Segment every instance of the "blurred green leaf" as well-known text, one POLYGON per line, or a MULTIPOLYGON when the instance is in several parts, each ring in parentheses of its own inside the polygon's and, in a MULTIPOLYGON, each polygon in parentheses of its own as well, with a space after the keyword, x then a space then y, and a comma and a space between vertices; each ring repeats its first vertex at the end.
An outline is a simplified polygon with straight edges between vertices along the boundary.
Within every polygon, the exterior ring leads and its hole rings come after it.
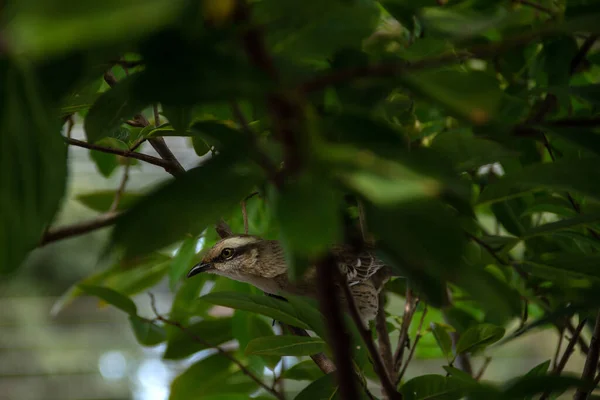
POLYGON ((443 106, 456 115, 465 119, 476 125, 482 125, 495 119, 503 93, 499 86, 499 82, 492 75, 478 71, 465 72, 449 69, 441 70, 427 70, 403 75, 401 79, 405 86, 417 94, 443 106))
POLYGON ((436 7, 426 7, 418 14, 426 30, 443 38, 450 37, 459 39, 463 39, 479 35, 494 28, 498 28, 503 21, 510 15, 506 9, 502 8, 497 8, 493 14, 489 12, 485 13, 477 12, 467 8, 462 9, 455 7, 439 7, 436 3, 436 7))
POLYGON ((284 379, 297 380, 302 380, 315 381, 325 375, 316 365, 313 360, 307 360, 299 362, 299 363, 284 371, 283 376, 284 379))
POLYGON ((577 146, 584 151, 593 153, 596 155, 600 155, 600 133, 593 130, 578 128, 561 128, 550 126, 552 127, 544 128, 551 138, 556 137, 567 141, 577 146))
POLYGON ((137 315, 137 308, 134 302, 126 296, 112 289, 105 287, 80 284, 77 286, 87 294, 97 297, 106 302, 127 313, 131 316, 137 315))
POLYGON ((183 136, 186 132, 191 121, 192 115, 192 111, 191 107, 185 106, 171 106, 167 104, 162 104, 162 112, 166 117, 171 125, 174 129, 176 133, 183 136))
POLYGON ((490 324, 480 324, 470 328, 462 334, 456 346, 456 354, 460 354, 468 352, 471 353, 475 353, 484 349, 491 344, 495 343, 503 337, 505 332, 504 328, 490 324))
POLYGON ((250 341, 245 350, 245 354, 268 355, 291 356, 305 356, 310 355, 324 351, 326 347, 325 342, 319 338, 310 337, 292 336, 285 335, 283 336, 272 336, 257 338, 250 341))
POLYGON ((336 50, 341 48, 360 45, 361 41, 374 31, 379 18, 379 10, 376 3, 371 0, 361 0, 350 2, 323 2, 315 0, 301 1, 297 0, 282 2, 275 0, 268 0, 258 3, 255 12, 259 23, 264 24, 267 35, 267 42, 273 54, 284 54, 295 59, 324 59, 332 54, 336 50))
MULTIPOLYGON (((232 327, 233 335, 237 340, 240 346, 240 350, 244 351, 251 340, 261 337, 274 336, 273 327, 261 316, 247 311, 236 310, 232 319, 232 327)), ((261 373, 265 365, 273 371, 282 358, 278 356, 261 355, 261 357, 255 356, 249 356, 250 362, 255 361, 261 373), (258 361, 254 360, 256 357, 258 361)))
MULTIPOLYGON (((305 174, 297 180, 286 185, 275 198, 275 211, 280 227, 281 242, 290 259, 297 255, 310 259, 323 254, 333 243, 339 243, 342 236, 342 228, 340 211, 341 195, 336 192, 330 182, 318 176, 319 171, 315 171, 311 174, 305 174)), ((288 261, 290 266, 289 275, 294 280, 302 277, 308 263, 288 261)))
POLYGON ((139 317, 135 315, 130 315, 129 320, 137 340, 142 346, 154 346, 163 342, 166 340, 166 333, 164 328, 155 324, 154 322, 139 317))
POLYGON ((150 252, 170 244, 187 234, 200 234, 208 225, 213 223, 248 194, 255 184, 259 183, 261 179, 254 166, 241 164, 222 156, 218 156, 201 166, 188 171, 174 180, 162 185, 139 201, 120 218, 112 232, 111 243, 123 247, 127 257, 133 257, 150 252))
POLYGON ((221 318, 217 319, 203 320, 186 327, 183 329, 176 329, 172 330, 168 338, 167 347, 162 357, 167 360, 178 360, 213 346, 219 345, 233 339, 232 330, 232 322, 231 318, 221 318), (196 340, 195 337, 203 338, 206 342, 196 340))
POLYGON ((150 32, 175 20, 183 5, 183 1, 152 0, 148 1, 135 0, 124 3, 117 0, 109 0, 91 5, 74 1, 62 1, 27 0, 18 2, 12 11, 15 16, 7 26, 8 46, 16 53, 38 58, 48 57, 74 49, 84 49, 90 46, 104 46, 130 42, 150 32))
POLYGON ((310 400, 321 399, 336 400, 339 398, 338 391, 338 387, 335 378, 335 373, 331 373, 320 378, 312 382, 297 395, 294 400, 310 400))
POLYGON ((180 280, 189 270, 192 266, 195 254, 195 250, 198 239, 197 237, 188 237, 182 243, 172 261, 169 271, 169 285, 172 291, 175 289, 176 285, 180 280))
POLYGON ((578 160, 558 160, 553 163, 545 163, 535 164, 524 168, 517 173, 508 173, 501 179, 487 186, 480 195, 478 202, 482 204, 492 203, 521 195, 529 191, 542 189, 572 191, 600 199, 600 187, 594 183, 600 180, 600 171, 597 167, 597 159, 586 158, 578 160))
POLYGON ((440 324, 432 322, 430 326, 435 338, 438 345, 442 351, 443 354, 449 362, 452 358, 452 341, 446 329, 441 326, 440 324))
POLYGON ((479 167, 483 165, 502 161, 507 158, 515 158, 518 154, 491 140, 471 136, 458 132, 448 132, 437 135, 433 141, 431 147, 443 154, 453 161, 457 171, 464 171, 479 167))
POLYGON ((259 295, 230 292, 213 292, 201 297, 202 300, 213 304, 236 309, 254 312, 303 329, 311 329, 308 325, 298 317, 297 313, 294 308, 290 303, 272 297, 259 295))
POLYGON ((4 58, 0 63, 0 99, 2 106, 0 112, 0 244, 3 249, 0 258, 0 274, 9 274, 20 266, 28 253, 39 245, 45 228, 49 225, 58 209, 66 187, 67 167, 67 154, 66 147, 60 135, 60 128, 57 116, 49 113, 52 108, 46 101, 31 67, 25 61, 13 66, 4 58))
MULTIPOLYGON (((98 191, 76 195, 76 200, 92 210, 99 212, 107 212, 110 208, 114 200, 116 191, 111 190, 105 190, 101 191, 98 191)), ((128 209, 144 195, 139 193, 129 192, 125 192, 121 194, 119 203, 116 210, 121 211, 128 209)))

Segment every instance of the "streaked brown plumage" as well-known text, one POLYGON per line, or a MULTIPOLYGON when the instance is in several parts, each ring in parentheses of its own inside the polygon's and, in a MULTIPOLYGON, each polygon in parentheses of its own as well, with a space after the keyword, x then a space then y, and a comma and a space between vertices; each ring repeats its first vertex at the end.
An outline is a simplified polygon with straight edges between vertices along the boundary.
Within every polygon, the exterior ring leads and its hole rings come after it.
MULTIPOLYGON (((292 284, 288 279, 287 266, 283 250, 278 241, 266 240, 255 236, 245 235, 235 235, 223 239, 218 242, 207 252, 202 261, 190 270, 188 277, 204 272, 213 273, 239 281, 249 283, 269 294, 285 296, 286 293, 309 296, 316 296, 316 271, 314 267, 308 269, 303 278, 292 284)), ((375 318, 378 308, 378 294, 383 282, 390 276, 389 268, 370 251, 356 252, 349 246, 333 246, 331 252, 337 261, 340 272, 345 277, 363 320, 367 322, 375 318)))

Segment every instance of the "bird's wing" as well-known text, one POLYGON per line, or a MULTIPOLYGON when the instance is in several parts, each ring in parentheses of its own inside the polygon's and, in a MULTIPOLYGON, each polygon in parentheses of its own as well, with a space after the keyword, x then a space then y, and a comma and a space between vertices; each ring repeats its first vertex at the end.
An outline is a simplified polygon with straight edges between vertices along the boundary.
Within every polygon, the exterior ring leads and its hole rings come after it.
POLYGON ((363 251, 359 253, 345 246, 333 249, 333 253, 336 258, 340 271, 346 278, 349 285, 350 286, 366 281, 382 268, 385 266, 385 263, 375 256, 374 252, 368 251, 363 251))

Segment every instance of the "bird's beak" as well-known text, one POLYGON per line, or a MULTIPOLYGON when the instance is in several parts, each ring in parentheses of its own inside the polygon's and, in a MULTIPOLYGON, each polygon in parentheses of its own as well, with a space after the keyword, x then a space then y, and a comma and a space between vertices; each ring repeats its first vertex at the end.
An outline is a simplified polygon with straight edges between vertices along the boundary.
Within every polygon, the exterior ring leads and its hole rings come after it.
POLYGON ((188 272, 187 277, 189 278, 200 273, 208 271, 212 269, 214 267, 209 263, 199 263, 196 265, 188 272))

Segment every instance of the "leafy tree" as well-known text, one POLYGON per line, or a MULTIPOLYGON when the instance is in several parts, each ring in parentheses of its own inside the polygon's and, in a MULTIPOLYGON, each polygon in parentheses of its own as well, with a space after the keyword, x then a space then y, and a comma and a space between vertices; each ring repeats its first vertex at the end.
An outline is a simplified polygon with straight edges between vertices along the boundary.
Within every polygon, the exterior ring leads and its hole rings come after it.
POLYGON ((172 384, 171 399, 206 398, 284 398, 280 381, 309 381, 295 399, 461 399, 548 399, 571 390, 577 400, 588 399, 599 380, 600 236, 600 52, 598 46, 600 4, 592 0, 437 0, 253 0, 146 0, 86 2, 63 0, 23 0, 4 2, 0 35, 2 106, 0 110, 0 272, 10 276, 35 247, 113 225, 108 252, 117 259, 111 268, 86 278, 65 295, 65 303, 84 293, 96 296, 127 314, 136 337, 143 347, 166 343, 165 359, 178 360, 210 347, 218 351, 181 373, 172 384), (209 275, 186 280, 185 274, 201 257, 195 246, 202 239, 205 249, 233 231, 280 239, 285 243, 293 279, 310 263, 318 264, 320 301, 292 297, 286 302, 266 296, 253 288, 209 275), (388 306, 369 329, 327 299, 335 277, 326 254, 329 242, 355 241, 362 236, 375 238, 379 253, 400 276, 387 283, 382 300, 394 294, 406 299, 402 310, 388 306), (541 328, 569 335, 553 358, 510 382, 481 382, 482 371, 472 370, 470 357, 541 328), (95 219, 67 227, 52 224, 67 187, 67 146, 87 147, 104 177, 123 172, 123 184, 113 192, 90 193, 78 199, 100 213, 95 219), (422 337, 434 338, 446 374, 403 379, 422 337), (129 296, 148 291, 166 277, 174 294, 173 308, 163 315, 141 316, 129 296), (152 163, 174 178, 141 194, 126 191, 127 171, 133 162, 152 163), (187 171, 178 163, 163 138, 187 136, 205 162, 187 171), (573 352, 586 354, 585 368, 576 376, 561 374, 573 352), (295 356, 300 362, 269 381, 282 356, 295 356), (215 304, 235 308, 234 316, 216 317, 209 312, 215 304), (70 138, 71 127, 82 120, 87 141, 70 138), (208 294, 197 298, 209 280, 216 283, 208 294), (237 349, 218 347, 234 338, 237 349), (143 153, 151 145, 161 157, 143 153), (393 346, 389 334, 400 337, 393 346))

